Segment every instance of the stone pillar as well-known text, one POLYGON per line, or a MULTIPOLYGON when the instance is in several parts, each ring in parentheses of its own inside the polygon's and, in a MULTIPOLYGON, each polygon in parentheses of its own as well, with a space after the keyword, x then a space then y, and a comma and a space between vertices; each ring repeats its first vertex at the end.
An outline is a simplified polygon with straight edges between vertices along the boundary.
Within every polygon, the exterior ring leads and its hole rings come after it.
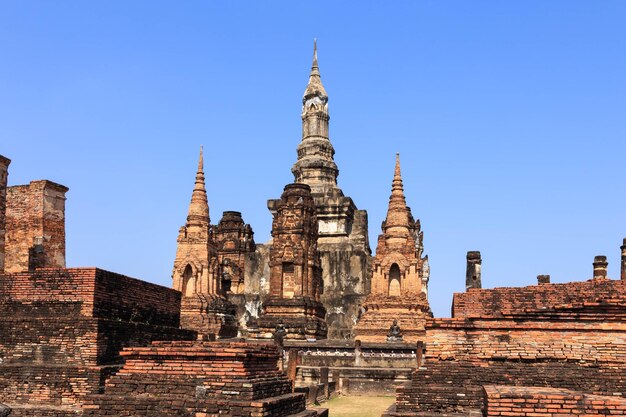
POLYGON ((481 267, 482 261, 480 251, 468 251, 467 254, 466 281, 466 291, 472 288, 476 288, 478 289, 482 288, 481 279, 481 267))
POLYGON ((11 160, 1 155, 0 156, 0 273, 4 272, 5 244, 5 236, 6 214, 6 196, 7 190, 8 168, 11 160))
POLYGON ((626 238, 623 239, 623 244, 621 247, 621 280, 626 280, 626 238))
POLYGON ((538 284, 550 284, 550 275, 538 275, 537 278, 538 284))
POLYGON ((608 264, 606 256, 595 256, 593 264, 593 279, 606 279, 607 277, 608 264))

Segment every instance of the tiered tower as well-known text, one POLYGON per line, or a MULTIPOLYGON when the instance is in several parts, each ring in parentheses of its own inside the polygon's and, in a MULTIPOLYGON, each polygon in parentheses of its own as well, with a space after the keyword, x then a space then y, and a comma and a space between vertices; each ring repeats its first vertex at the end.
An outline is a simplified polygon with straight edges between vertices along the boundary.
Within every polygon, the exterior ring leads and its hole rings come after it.
POLYGON ((323 288, 321 269, 316 243, 318 238, 316 212, 310 188, 307 184, 296 183, 285 186, 281 199, 276 202, 272 231, 273 241, 270 252, 270 293, 263 305, 263 312, 259 320, 253 320, 250 327, 254 338, 272 338, 275 330, 280 326, 286 330, 288 339, 326 339, 327 329, 324 319, 326 311, 320 301, 323 288))
POLYGON ((179 231, 177 250, 172 276, 174 288, 183 294, 181 309, 181 327, 196 330, 202 335, 225 337, 236 336, 237 328, 234 316, 234 306, 226 300, 221 278, 221 273, 217 247, 214 237, 214 231, 210 224, 209 208, 205 185, 205 179, 203 167, 203 154, 201 148, 195 183, 193 190, 186 223, 179 231))
MULTIPOLYGON (((315 43, 311 73, 302 100, 302 140, 297 149, 298 158, 292 169, 296 183, 309 184, 316 209, 319 236, 317 244, 323 271, 324 293, 321 299, 328 312, 326 318, 329 328, 329 338, 348 338, 352 336, 352 327, 358 315, 359 306, 370 289, 370 265, 371 251, 369 245, 367 227, 367 211, 358 209, 350 197, 345 196, 337 184, 338 168, 334 160, 334 148, 329 138, 329 125, 328 96, 322 83, 318 63, 317 48, 315 43)), ((269 200, 268 205, 271 212, 276 211, 277 200, 269 200)))
POLYGON ((382 233, 379 237, 376 253, 373 263, 372 292, 367 298, 364 307, 365 311, 355 327, 356 338, 364 341, 381 342, 386 340, 388 332, 396 319, 404 342, 414 342, 424 335, 426 318, 432 316, 427 298, 429 274, 428 257, 423 255, 423 236, 419 220, 414 220, 410 208, 406 205, 401 174, 399 154, 397 154, 391 194, 386 219, 382 225, 382 233))

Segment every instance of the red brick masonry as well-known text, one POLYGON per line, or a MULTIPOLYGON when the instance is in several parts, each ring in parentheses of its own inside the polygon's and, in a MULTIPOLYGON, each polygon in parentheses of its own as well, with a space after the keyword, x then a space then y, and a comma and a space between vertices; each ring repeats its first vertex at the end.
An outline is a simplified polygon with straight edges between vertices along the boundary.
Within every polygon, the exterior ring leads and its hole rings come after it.
POLYGON ((220 342, 156 342, 147 347, 125 349, 122 353, 127 365, 107 382, 104 395, 94 395, 86 407, 85 416, 94 417, 115 416, 204 417, 220 415, 238 417, 284 417, 288 416, 309 417, 319 416, 316 411, 307 411, 304 394, 292 393, 291 383, 277 368, 278 352, 276 345, 267 343, 252 343, 240 341, 220 342))
POLYGON ((496 386, 484 386, 486 403, 485 410, 485 417, 499 417, 503 416, 516 417, 553 417, 582 416, 587 417, 613 415, 626 415, 626 398, 592 395, 563 389, 547 388, 496 386))

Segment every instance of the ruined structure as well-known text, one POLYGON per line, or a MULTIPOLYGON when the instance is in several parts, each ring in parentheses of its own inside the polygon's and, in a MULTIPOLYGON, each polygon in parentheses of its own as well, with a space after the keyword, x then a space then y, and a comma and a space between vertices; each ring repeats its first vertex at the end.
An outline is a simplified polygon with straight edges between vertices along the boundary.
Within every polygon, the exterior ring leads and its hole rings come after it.
MULTIPOLYGON (((352 328, 359 314, 359 306, 370 290, 370 259, 371 251, 369 246, 367 224, 367 211, 358 209, 352 199, 344 195, 337 183, 339 171, 334 159, 334 149, 329 137, 329 124, 328 97, 321 80, 317 56, 317 50, 315 46, 309 81, 302 98, 302 140, 297 149, 298 158, 292 169, 296 183, 303 183, 310 186, 316 209, 319 236, 317 244, 321 259, 322 272, 325 292, 320 298, 327 311, 328 337, 343 339, 352 337, 352 328)), ((276 209, 277 200, 270 200, 267 205, 273 213, 276 209)))
MULTIPOLYGON (((222 272, 214 228, 211 226, 203 166, 203 155, 201 148, 196 178, 185 226, 181 227, 178 238, 177 252, 172 275, 174 288, 183 294, 181 310, 181 323, 184 328, 192 329, 207 337, 233 337, 237 335, 237 325, 235 317, 235 308, 225 297, 226 292, 222 278, 222 272)), ((225 239, 224 243, 228 248, 230 244, 225 244, 227 234, 221 233, 225 239)))
POLYGON ((373 263, 372 291, 365 300, 364 307, 365 311, 355 327, 356 336, 360 341, 384 342, 388 336, 399 340, 400 330, 404 341, 415 342, 424 335, 426 319, 432 316, 427 298, 429 271, 427 255, 423 257, 423 237, 419 220, 414 220, 410 208, 406 205, 401 174, 399 155, 396 155, 396 163, 386 219, 382 225, 382 233, 379 237, 376 253, 373 263))
POLYGON ((4 272, 18 272, 30 270, 41 267, 65 267, 65 194, 69 188, 47 180, 32 181, 27 185, 12 186, 7 188, 6 209, 5 249, 4 272))
POLYGON ((85 417, 115 417, 126 415, 137 417, 222 416, 251 417, 269 416, 276 417, 328 417, 327 409, 306 410, 305 394, 292 392, 291 382, 277 368, 278 348, 272 344, 231 341, 227 342, 156 342, 149 346, 124 349, 121 354, 125 359, 125 366, 107 382, 104 394, 90 397, 89 405, 84 414, 85 417))
POLYGON ((596 257, 594 264, 594 279, 557 285, 545 282, 540 285, 516 288, 470 289, 465 293, 453 295, 453 319, 431 319, 427 325, 425 339, 425 363, 414 371, 411 383, 398 389, 395 407, 386 416, 420 416, 426 413, 458 413, 462 415, 489 415, 526 416, 535 411, 544 416, 579 414, 604 415, 608 413, 593 411, 596 405, 601 409, 622 409, 626 390, 626 281, 616 281, 605 278, 606 257, 596 257), (549 411, 537 405, 550 403, 549 411))
POLYGON ((482 288, 481 272, 482 260, 481 255, 479 251, 468 251, 467 254, 466 277, 466 290, 469 290, 471 288, 476 288, 478 289, 482 288))
POLYGON ((155 340, 195 340, 195 333, 179 329, 180 295, 177 291, 95 268, 46 268, 32 271, 0 275, 0 400, 14 409, 10 417, 55 417, 80 416, 87 397, 98 393, 104 381, 121 367, 123 360, 119 353, 123 347, 145 345, 155 340))
POLYGON ((264 303, 262 316, 250 324, 254 337, 270 339, 279 324, 287 330, 286 339, 322 339, 327 337, 327 327, 324 319, 326 312, 320 301, 323 289, 322 274, 317 247, 318 239, 316 209, 311 193, 311 189, 307 184, 294 183, 286 186, 280 200, 276 201, 274 206, 275 212, 272 227, 272 246, 270 252, 270 294, 264 303))

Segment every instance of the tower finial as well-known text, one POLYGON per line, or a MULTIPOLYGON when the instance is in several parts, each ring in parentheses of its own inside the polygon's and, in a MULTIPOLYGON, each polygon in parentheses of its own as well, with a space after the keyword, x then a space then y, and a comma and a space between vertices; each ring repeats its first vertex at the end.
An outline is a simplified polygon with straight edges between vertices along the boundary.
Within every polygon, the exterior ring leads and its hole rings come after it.
POLYGON ((316 38, 314 38, 314 48, 313 61, 312 68, 318 68, 317 50, 317 47, 316 38))
POLYGON ((203 145, 201 145, 200 148, 200 152, 198 166, 198 173, 203 172, 203 145))
POLYGON ((187 225, 194 224, 199 224, 208 225, 210 221, 208 202, 205 185, 205 179, 203 167, 203 148, 201 145, 200 150, 197 173, 191 200, 188 212, 187 225))
POLYGON ((396 153, 396 160, 391 193, 389 200, 388 210, 383 232, 389 237, 406 236, 409 232, 409 225, 410 213, 406 203, 403 187, 400 164, 400 158, 399 153, 396 153))

